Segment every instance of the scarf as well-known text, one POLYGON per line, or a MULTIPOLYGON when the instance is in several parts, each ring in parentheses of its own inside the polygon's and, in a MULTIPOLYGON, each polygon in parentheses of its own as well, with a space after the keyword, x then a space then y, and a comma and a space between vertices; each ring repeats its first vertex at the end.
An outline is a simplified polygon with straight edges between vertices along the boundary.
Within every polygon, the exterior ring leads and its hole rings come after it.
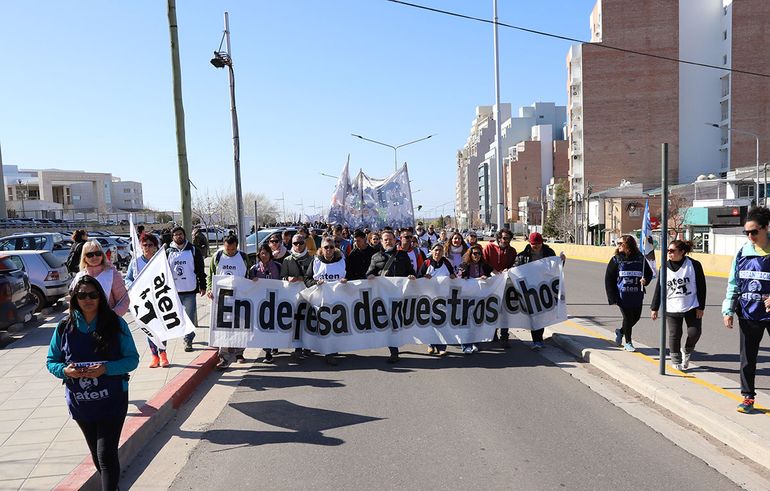
POLYGON ((450 244, 450 253, 455 254, 461 254, 463 251, 463 246, 456 246, 458 247, 452 246, 450 244))
POLYGON ((295 260, 303 257, 307 255, 308 252, 307 249, 306 249, 299 253, 295 252, 292 249, 291 254, 292 258, 296 259, 295 260))
POLYGON ((279 246, 278 250, 272 252, 272 254, 273 258, 278 259, 282 258, 286 255, 287 251, 287 250, 283 244, 281 243, 279 246))

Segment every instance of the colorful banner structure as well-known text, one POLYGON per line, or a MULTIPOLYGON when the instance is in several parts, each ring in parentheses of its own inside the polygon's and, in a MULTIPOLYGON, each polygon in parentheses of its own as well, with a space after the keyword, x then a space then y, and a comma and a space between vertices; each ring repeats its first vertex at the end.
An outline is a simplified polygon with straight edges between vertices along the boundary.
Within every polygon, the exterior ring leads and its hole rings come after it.
POLYGON ((532 262, 484 280, 439 278, 430 279, 384 278, 328 283, 306 289, 303 284, 266 279, 255 281, 229 276, 215 276, 210 327, 210 345, 221 347, 281 348, 304 347, 323 354, 410 344, 460 344, 491 340, 496 327, 538 329, 567 320, 562 261, 557 257, 532 262))
POLYGON ((375 179, 360 171, 351 182, 349 175, 349 164, 346 163, 341 173, 333 194, 327 219, 328 223, 348 225, 351 229, 360 228, 381 229, 385 226, 390 226, 395 228, 411 226, 415 225, 414 213, 407 166, 405 164, 396 172, 385 179, 375 179))

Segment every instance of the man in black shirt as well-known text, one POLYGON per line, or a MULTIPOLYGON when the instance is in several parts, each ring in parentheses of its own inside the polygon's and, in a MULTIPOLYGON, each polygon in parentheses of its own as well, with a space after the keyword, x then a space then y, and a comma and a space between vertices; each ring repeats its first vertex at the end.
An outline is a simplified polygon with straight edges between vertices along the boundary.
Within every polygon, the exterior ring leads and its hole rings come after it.
POLYGON ((366 235, 362 230, 358 229, 354 232, 354 245, 352 250, 346 260, 346 278, 350 280, 366 279, 366 273, 370 265, 372 256, 377 252, 373 247, 368 244, 366 235))
MULTIPOLYGON (((415 279, 415 273, 412 262, 407 253, 396 248, 396 243, 395 236, 392 231, 384 231, 381 235, 383 250, 373 255, 368 269, 366 273, 367 279, 372 280, 378 276, 395 277, 406 277, 410 279, 415 279)), ((390 355, 386 362, 393 364, 399 361, 399 351, 398 347, 389 347, 390 355)))

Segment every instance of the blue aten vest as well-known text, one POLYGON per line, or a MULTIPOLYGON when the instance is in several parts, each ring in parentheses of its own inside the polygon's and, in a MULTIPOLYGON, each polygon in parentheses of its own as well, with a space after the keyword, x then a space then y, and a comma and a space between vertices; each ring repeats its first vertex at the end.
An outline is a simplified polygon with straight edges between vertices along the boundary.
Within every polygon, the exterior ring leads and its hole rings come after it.
POLYGON ((618 267, 617 287, 619 296, 619 306, 623 308, 638 308, 642 306, 644 296, 644 292, 640 282, 643 277, 644 258, 640 253, 637 256, 623 260, 616 255, 614 259, 617 263, 618 267))
MULTIPOLYGON (((104 374, 96 379, 86 378, 65 378, 65 397, 71 417, 77 421, 96 421, 114 418, 124 414, 127 397, 123 389, 123 381, 126 375, 112 376, 104 374)), ((121 356, 119 342, 113 343, 106 352, 96 353, 94 349, 94 341, 91 333, 83 333, 74 325, 65 322, 62 337, 62 351, 64 355, 66 364, 75 363, 118 360, 121 356)))
POLYGON ((770 314, 765 310, 763 296, 770 295, 770 256, 751 256, 745 257, 740 254, 736 261, 736 281, 739 293, 736 311, 740 317, 756 321, 770 321, 770 314))

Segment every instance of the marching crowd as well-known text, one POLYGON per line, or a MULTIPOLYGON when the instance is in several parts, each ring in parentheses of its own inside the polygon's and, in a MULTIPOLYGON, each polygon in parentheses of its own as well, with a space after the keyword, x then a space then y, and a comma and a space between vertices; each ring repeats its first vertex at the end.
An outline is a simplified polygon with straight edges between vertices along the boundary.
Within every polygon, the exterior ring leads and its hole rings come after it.
MULTIPOLYGON (((182 226, 172 229, 165 252, 183 308, 197 327, 197 296, 211 295, 214 276, 228 274, 251 279, 278 279, 310 285, 385 277, 483 279, 530 262, 556 255, 539 233, 530 233, 526 247, 520 253, 513 247, 511 230, 499 229, 494 240, 482 246, 473 230, 465 236, 455 231, 438 230, 419 224, 413 228, 352 231, 338 224, 319 235, 305 227, 272 234, 257 250, 253 263, 239 248, 238 239, 233 234, 224 239, 223 247, 213 254, 207 271, 203 263, 209 248, 189 242, 182 226)), ((73 236, 74 243, 67 265, 74 272, 68 316, 55 329, 49 347, 47 366, 51 373, 64 381, 69 412, 81 428, 101 477, 102 489, 117 489, 119 475, 118 442, 128 406, 128 374, 137 368, 140 359, 129 328, 122 317, 130 307, 127 291, 145 266, 161 248, 158 237, 143 231, 139 237, 141 252, 132 259, 125 277, 112 265, 97 241, 89 241, 85 230, 77 230, 73 236)), ((722 310, 725 327, 733 329, 733 316, 737 314, 740 331, 741 391, 744 398, 737 411, 753 412, 758 349, 765 330, 770 331, 770 210, 762 207, 750 210, 743 230, 748 240, 733 260, 722 310)), ((684 371, 701 335, 706 299, 706 279, 701 264, 687 255, 692 251, 692 243, 674 239, 667 247, 666 285, 656 284, 650 308, 652 320, 658 319, 662 295, 666 297, 666 320, 668 325, 670 358, 675 368, 684 371)), ((606 267, 605 286, 608 302, 619 307, 623 323, 615 332, 617 345, 633 353, 632 329, 641 317, 646 286, 659 274, 650 258, 641 253, 634 237, 626 234, 617 240, 617 250, 606 267)), ((218 368, 224 369, 234 362, 245 362, 243 348, 220 348, 218 368)), ((148 339, 152 368, 170 366, 164 343, 158 346, 148 339)), ((504 349, 510 348, 508 329, 500 328, 492 341, 504 349)), ((543 329, 531 331, 533 350, 543 349, 543 329)), ((429 345, 428 354, 446 356, 447 345, 429 345)), ((278 350, 265 346, 263 363, 271 363, 278 350)), ((399 362, 399 347, 390 347, 387 363, 399 362)), ((185 352, 193 350, 194 331, 183 338, 185 352)), ((289 354, 297 363, 310 353, 298 348, 289 354)), ((468 356, 479 350, 477 344, 462 344, 462 352, 468 356)), ((327 363, 335 366, 339 362, 334 354, 324 356, 327 363)))

